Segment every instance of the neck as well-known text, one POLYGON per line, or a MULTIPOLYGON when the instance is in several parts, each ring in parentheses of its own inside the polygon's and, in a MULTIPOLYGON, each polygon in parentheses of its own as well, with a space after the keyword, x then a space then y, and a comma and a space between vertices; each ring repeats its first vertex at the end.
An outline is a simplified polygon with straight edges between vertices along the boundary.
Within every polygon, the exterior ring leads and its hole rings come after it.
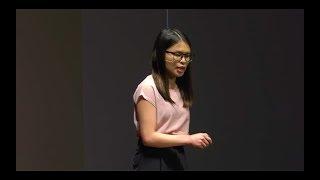
POLYGON ((171 89, 175 89, 177 85, 176 84, 176 77, 170 77, 168 78, 169 84, 169 88, 171 89))

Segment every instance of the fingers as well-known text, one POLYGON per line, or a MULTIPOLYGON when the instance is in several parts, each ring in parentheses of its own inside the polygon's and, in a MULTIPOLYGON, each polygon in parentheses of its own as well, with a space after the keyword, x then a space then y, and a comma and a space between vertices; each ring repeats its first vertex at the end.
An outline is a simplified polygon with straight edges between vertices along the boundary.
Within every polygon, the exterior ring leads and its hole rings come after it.
POLYGON ((204 133, 204 137, 210 142, 211 145, 213 143, 212 139, 210 137, 207 133, 204 133))
POLYGON ((203 149, 207 147, 208 146, 213 143, 212 139, 210 137, 207 133, 195 133, 197 134, 193 134, 191 137, 193 140, 193 145, 198 148, 203 149))
POLYGON ((207 147, 209 144, 210 144, 208 140, 207 140, 205 136, 203 136, 202 140, 201 138, 202 142, 204 142, 207 147))
POLYGON ((194 143, 194 147, 201 148, 199 149, 203 149, 208 146, 207 145, 202 139, 202 138, 199 137, 199 139, 197 139, 195 145, 194 143))
POLYGON ((202 133, 202 135, 201 142, 202 140, 201 145, 202 145, 201 148, 202 149, 206 148, 209 144, 212 144, 212 140, 208 134, 206 133, 202 133))
POLYGON ((200 148, 203 149, 208 146, 206 144, 206 143, 202 141, 201 140, 201 144, 200 148))

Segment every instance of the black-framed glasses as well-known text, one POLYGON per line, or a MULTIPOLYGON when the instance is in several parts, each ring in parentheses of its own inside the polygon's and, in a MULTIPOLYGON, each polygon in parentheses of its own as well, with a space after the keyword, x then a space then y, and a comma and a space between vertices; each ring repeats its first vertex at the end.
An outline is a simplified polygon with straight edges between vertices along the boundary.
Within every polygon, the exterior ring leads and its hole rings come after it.
POLYGON ((173 55, 173 57, 172 55, 174 61, 177 62, 181 62, 182 58, 184 57, 184 58, 186 62, 186 63, 190 63, 193 59, 194 55, 192 53, 188 53, 176 52, 164 51, 173 55))

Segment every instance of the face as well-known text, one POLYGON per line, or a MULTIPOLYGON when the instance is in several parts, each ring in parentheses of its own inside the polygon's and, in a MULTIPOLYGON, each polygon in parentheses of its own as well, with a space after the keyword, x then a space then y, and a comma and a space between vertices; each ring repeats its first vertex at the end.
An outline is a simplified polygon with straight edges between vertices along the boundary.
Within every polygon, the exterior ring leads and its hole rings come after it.
POLYGON ((179 42, 168 48, 165 53, 165 64, 167 72, 170 77, 182 77, 188 65, 188 55, 190 58, 190 54, 191 50, 188 44, 183 41, 179 41, 179 42), (182 60, 181 58, 182 56, 182 60))

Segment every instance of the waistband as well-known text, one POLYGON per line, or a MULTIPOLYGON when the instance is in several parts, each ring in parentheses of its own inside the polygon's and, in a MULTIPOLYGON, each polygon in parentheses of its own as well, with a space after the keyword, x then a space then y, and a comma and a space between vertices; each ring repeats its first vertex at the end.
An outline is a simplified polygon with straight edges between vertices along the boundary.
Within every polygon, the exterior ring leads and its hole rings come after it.
POLYGON ((163 148, 159 148, 146 146, 143 144, 141 138, 139 138, 138 141, 138 146, 141 150, 150 151, 161 152, 173 150, 177 150, 179 152, 184 153, 185 149, 184 151, 184 146, 175 146, 163 148))

